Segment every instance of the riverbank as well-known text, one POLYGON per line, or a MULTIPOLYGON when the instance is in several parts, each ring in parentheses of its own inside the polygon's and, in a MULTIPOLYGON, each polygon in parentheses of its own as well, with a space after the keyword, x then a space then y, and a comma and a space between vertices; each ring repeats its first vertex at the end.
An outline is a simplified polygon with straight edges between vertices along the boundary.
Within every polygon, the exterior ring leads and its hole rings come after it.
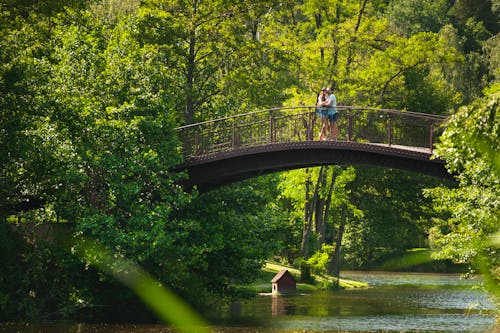
MULTIPOLYGON (((283 269, 287 269, 294 277, 297 282, 297 292, 302 292, 332 289, 337 279, 328 275, 313 275, 314 283, 302 283, 300 277, 300 270, 290 266, 286 266, 275 262, 268 261, 262 269, 256 281, 241 288, 256 293, 270 293, 272 290, 271 285, 271 281, 276 274, 283 269)), ((340 289, 345 289, 366 288, 370 285, 367 283, 348 279, 340 278, 338 285, 340 289)))

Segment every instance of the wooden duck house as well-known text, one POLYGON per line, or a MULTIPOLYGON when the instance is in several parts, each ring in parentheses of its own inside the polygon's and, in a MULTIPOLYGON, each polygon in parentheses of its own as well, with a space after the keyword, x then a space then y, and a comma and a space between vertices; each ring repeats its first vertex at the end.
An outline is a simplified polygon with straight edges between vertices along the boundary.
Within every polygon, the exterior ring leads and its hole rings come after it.
POLYGON ((294 291, 296 290, 296 283, 295 279, 289 271, 285 269, 284 269, 277 273, 276 275, 272 280, 272 293, 276 293, 294 291))

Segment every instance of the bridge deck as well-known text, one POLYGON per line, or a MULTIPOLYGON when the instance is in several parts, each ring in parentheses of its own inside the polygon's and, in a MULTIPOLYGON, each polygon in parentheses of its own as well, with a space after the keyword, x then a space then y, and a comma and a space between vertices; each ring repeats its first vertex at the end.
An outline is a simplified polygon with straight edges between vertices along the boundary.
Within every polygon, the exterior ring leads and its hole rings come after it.
POLYGON ((251 146, 200 155, 186 159, 183 165, 186 166, 202 164, 212 161, 222 160, 237 156, 259 154, 283 149, 295 151, 295 150, 310 149, 312 150, 323 149, 336 150, 355 150, 367 152, 381 153, 387 155, 391 155, 411 158, 421 160, 431 160, 435 158, 430 148, 420 147, 413 147, 401 145, 391 145, 383 143, 363 143, 339 140, 337 141, 312 141, 273 143, 256 146, 251 146))
POLYGON ((187 159, 182 167, 188 171, 189 177, 185 185, 189 188, 197 185, 201 192, 229 183, 265 174, 288 170, 329 164, 348 165, 370 165, 402 169, 448 179, 452 179, 451 175, 446 171, 443 161, 435 158, 430 150, 425 148, 342 141, 306 141, 302 142, 276 143, 250 147, 240 148, 229 151, 203 155, 187 159))

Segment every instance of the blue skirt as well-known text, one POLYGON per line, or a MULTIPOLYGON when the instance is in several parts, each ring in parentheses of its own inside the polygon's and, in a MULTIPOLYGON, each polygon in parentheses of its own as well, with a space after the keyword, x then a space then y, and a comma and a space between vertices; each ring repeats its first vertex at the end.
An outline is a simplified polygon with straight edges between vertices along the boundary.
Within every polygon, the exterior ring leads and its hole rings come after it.
POLYGON ((326 108, 317 108, 317 112, 318 116, 322 119, 327 117, 328 115, 328 109, 326 108))

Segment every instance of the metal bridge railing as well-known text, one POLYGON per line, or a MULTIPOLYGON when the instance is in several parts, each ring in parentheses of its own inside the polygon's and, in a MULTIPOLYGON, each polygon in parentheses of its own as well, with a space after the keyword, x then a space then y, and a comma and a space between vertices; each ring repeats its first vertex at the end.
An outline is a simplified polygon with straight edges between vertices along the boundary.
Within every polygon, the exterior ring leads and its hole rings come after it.
MULTIPOLYGON (((321 129, 321 121, 317 115, 315 106, 298 106, 277 108, 247 113, 179 127, 176 129, 183 144, 183 155, 187 159, 229 151, 240 148, 259 146, 274 143, 296 142, 316 140, 321 129)), ((446 117, 435 115, 396 110, 369 108, 349 106, 337 106, 339 114, 337 122, 339 133, 338 140, 426 148, 432 151, 436 138, 441 134, 446 117)))

